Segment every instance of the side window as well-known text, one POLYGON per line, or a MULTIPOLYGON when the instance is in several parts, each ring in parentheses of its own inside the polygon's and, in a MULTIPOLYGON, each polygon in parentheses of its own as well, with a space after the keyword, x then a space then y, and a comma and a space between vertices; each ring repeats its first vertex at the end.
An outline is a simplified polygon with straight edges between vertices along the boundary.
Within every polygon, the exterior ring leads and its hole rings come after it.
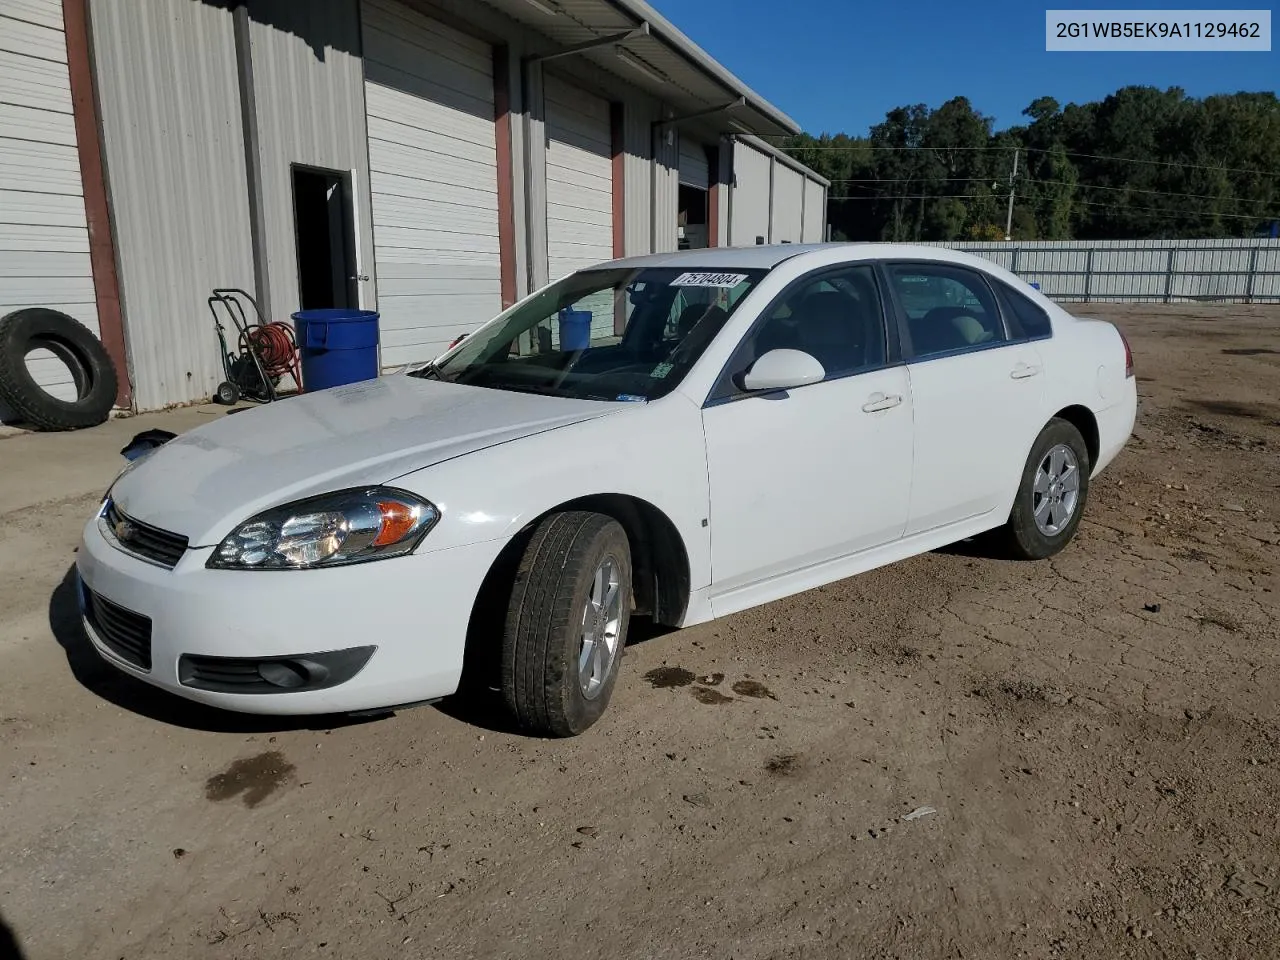
POLYGON ((1035 303, 1006 284, 997 282, 997 287, 1006 310, 1006 315, 1010 320, 1011 327, 1016 328, 1011 331, 1015 336, 1031 339, 1047 338, 1052 336, 1051 322, 1047 313, 1035 303))
POLYGON ((943 264, 889 264, 887 271, 905 314, 914 356, 919 359, 1006 341, 1000 313, 992 290, 981 276, 972 271, 943 264))
POLYGON ((766 311, 763 322, 751 335, 749 359, 753 362, 769 350, 784 348, 801 350, 813 356, 822 364, 828 378, 843 376, 885 364, 886 350, 883 310, 872 267, 865 264, 824 272, 821 276, 794 286, 766 311))

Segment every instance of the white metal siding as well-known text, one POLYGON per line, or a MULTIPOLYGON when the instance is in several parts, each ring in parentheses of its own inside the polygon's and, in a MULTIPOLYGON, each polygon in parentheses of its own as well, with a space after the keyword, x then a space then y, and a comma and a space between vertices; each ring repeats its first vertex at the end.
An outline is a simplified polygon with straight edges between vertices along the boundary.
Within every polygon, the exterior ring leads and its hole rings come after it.
POLYGON ((826 238, 826 188, 816 181, 806 178, 804 185, 802 243, 823 242, 826 238))
POLYGON ((384 366, 433 358, 459 334, 469 331, 501 311, 492 48, 486 44, 389 0, 362 2, 374 242, 384 366))
POLYGON ((544 76, 546 134, 547 138, 547 226, 549 275, 555 278, 600 261, 612 259, 612 146, 609 105, 607 101, 587 93, 550 74, 544 76))
POLYGON ((730 229, 732 246, 747 246, 755 244, 757 237, 763 237, 767 243, 769 236, 770 158, 740 141, 733 143, 734 178, 730 229))
POLYGON ((651 173, 653 185, 653 249, 655 253, 672 252, 678 249, 679 137, 677 131, 669 127, 661 130, 655 137, 654 150, 654 161, 651 173))
POLYGON ((625 102, 624 107, 624 213, 625 253, 630 256, 651 253, 653 217, 652 212, 652 146, 651 123, 654 113, 647 102, 625 102))
POLYGON ((247 185, 232 10, 212 4, 178 0, 119 3, 115 0, 91 0, 92 32, 105 157, 136 406, 141 410, 210 398, 224 374, 206 300, 212 288, 231 286, 253 290, 253 269, 247 185))
MULTIPOLYGON (((292 163, 340 171, 351 177, 354 195, 358 273, 372 275, 373 250, 370 224, 363 74, 358 48, 359 24, 356 0, 312 0, 304 5, 291 0, 256 0, 250 20, 251 51, 263 202, 262 226, 265 242, 270 302, 263 305, 270 319, 285 320, 300 307, 299 275, 292 195, 292 163), (317 45, 325 50, 323 60, 315 55, 317 45)), ((362 306, 373 304, 375 297, 372 281, 361 284, 362 306)))
POLYGON ((679 146, 679 182, 684 185, 704 189, 709 189, 710 176, 709 165, 706 148, 703 144, 687 137, 681 136, 679 146))
POLYGON ((789 168, 780 163, 775 162, 772 213, 772 243, 788 242, 797 243, 801 241, 805 178, 800 173, 789 168))
MULTIPOLYGON (((0 13, 0 317, 26 306, 53 308, 76 318, 97 334, 99 329, 90 262, 88 236, 76 140, 60 0, 5 0, 0 13)), ((62 399, 74 399, 75 391, 68 368, 45 350, 30 354, 26 363, 39 384, 62 399)))

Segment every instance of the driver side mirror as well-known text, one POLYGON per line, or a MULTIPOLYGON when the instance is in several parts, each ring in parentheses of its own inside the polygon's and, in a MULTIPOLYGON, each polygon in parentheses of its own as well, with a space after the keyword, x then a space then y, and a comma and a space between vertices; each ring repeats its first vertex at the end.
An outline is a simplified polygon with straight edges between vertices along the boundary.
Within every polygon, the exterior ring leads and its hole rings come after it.
POLYGON ((759 392, 792 389, 822 381, 827 373, 820 362, 807 352, 791 349, 775 349, 767 352, 753 363, 749 369, 737 378, 739 387, 748 392, 759 392))

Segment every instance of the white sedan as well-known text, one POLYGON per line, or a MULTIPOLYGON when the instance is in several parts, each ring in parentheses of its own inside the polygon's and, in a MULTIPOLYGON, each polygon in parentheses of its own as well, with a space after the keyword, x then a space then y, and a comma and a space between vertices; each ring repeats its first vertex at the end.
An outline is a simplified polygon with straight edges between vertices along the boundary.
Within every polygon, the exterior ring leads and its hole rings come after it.
POLYGON ((701 623, 988 532, 1017 558, 1044 559, 1068 545, 1081 520, 1091 481, 1124 447, 1135 421, 1136 392, 1129 346, 1109 323, 1075 317, 989 261, 942 249, 898 245, 826 244, 702 250, 617 260, 571 274, 524 299, 422 368, 258 407, 181 435, 126 467, 85 529, 77 564, 84 621, 94 648, 118 669, 181 696, 231 710, 276 714, 370 712, 445 698, 470 678, 501 693, 519 725, 543 735, 577 735, 599 719, 611 696, 633 614, 676 628, 701 623))

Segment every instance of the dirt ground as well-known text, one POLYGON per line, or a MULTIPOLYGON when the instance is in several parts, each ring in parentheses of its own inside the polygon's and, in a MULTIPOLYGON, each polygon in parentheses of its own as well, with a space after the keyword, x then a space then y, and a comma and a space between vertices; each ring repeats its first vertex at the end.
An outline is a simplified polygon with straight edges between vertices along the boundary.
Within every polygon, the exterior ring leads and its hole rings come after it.
POLYGON ((78 493, 14 490, 10 463, 73 437, 0 440, 0 910, 29 959, 326 957, 871 958, 1252 958, 1280 956, 1280 628, 1280 307, 1091 305, 1091 314, 1116 319, 1133 340, 1142 404, 1132 445, 1096 484, 1077 543, 1047 564, 1001 563, 952 548, 715 623, 632 644, 611 710, 596 728, 575 741, 538 741, 504 731, 485 703, 422 708, 377 721, 285 723, 210 712, 155 694, 98 663, 80 633, 67 578, 80 525, 120 460, 106 440, 78 493))

